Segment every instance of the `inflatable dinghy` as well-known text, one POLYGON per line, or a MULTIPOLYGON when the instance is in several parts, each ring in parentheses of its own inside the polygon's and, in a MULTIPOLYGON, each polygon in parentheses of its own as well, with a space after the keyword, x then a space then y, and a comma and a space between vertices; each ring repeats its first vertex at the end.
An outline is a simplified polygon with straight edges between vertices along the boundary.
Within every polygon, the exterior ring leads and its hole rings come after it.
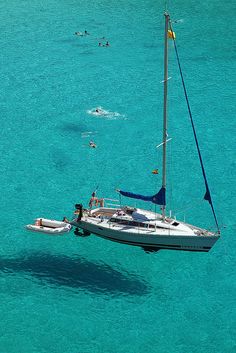
POLYGON ((40 232, 53 235, 60 235, 66 233, 70 231, 72 227, 69 223, 62 221, 53 220, 42 218, 37 218, 34 224, 32 224, 26 225, 26 229, 31 231, 40 232))

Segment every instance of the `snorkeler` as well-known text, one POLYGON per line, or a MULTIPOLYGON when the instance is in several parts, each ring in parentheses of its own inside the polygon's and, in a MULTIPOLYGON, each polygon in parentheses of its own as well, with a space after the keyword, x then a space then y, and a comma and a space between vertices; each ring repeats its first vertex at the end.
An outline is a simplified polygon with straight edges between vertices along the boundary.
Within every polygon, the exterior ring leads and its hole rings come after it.
POLYGON ((89 142, 89 147, 94 148, 95 148, 98 146, 92 141, 89 142))

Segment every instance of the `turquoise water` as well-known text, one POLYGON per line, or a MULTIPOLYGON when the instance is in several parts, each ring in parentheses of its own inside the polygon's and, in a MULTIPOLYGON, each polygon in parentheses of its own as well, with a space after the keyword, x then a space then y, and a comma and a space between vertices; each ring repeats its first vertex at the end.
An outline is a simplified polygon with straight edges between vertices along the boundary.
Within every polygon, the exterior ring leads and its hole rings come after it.
MULTIPOLYGON (((150 194, 161 186, 160 176, 151 175, 151 170, 161 167, 161 155, 154 147, 161 142, 162 131, 163 27, 163 2, 147 0, 95 1, 0 1, 1 53, 0 84, 1 132, 1 249, 0 266, 1 294, 0 353, 140 353, 144 352, 161 353, 236 352, 235 273, 235 206, 236 200, 234 184, 235 155, 234 89, 235 55, 233 19, 229 19, 235 10, 234 2, 210 1, 199 3, 192 1, 176 1, 170 4, 173 19, 184 19, 174 27, 193 113, 212 194, 222 230, 222 236, 209 254, 164 251, 154 254, 146 254, 140 249, 104 241, 94 236, 80 239, 72 235, 55 238, 24 231, 24 226, 38 216, 61 219, 64 215, 71 216, 74 204, 81 201, 86 204, 92 191, 99 183, 99 194, 117 198, 115 187, 150 194), (97 106, 121 114, 105 118, 99 118, 86 112, 97 106), (98 47, 98 43, 104 35, 112 45, 108 48, 98 47), (73 32, 86 30, 92 34, 86 37, 75 37, 73 32), (86 146, 91 138, 97 143, 98 149, 90 149, 86 146)), ((213 220, 206 202, 189 209, 204 193, 204 187, 187 114, 172 44, 170 42, 170 120, 169 135, 173 138, 169 147, 168 179, 169 187, 168 200, 173 210, 182 217, 181 209, 187 209, 188 221, 213 226, 213 220)))

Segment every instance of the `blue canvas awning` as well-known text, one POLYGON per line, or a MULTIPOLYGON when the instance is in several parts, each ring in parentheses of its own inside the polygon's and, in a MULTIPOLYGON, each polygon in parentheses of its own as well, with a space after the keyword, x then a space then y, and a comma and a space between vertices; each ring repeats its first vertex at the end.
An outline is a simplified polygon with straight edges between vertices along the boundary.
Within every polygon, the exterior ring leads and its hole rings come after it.
POLYGON ((129 192, 121 191, 123 190, 118 190, 120 194, 126 197, 137 199, 144 201, 148 201, 159 205, 166 205, 166 200, 165 193, 166 195, 166 190, 163 186, 156 195, 150 196, 146 196, 129 192))

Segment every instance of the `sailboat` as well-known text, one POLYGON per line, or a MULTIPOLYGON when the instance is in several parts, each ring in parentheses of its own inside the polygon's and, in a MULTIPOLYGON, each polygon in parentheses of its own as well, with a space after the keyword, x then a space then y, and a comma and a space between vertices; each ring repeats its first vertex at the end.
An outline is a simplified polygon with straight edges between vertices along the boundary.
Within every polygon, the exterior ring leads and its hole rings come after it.
POLYGON ((71 222, 71 224, 82 230, 85 236, 92 233, 102 238, 121 243, 135 246, 139 246, 145 249, 157 250, 162 249, 208 252, 220 237, 220 232, 209 188, 198 142, 187 94, 175 40, 175 34, 172 29, 172 22, 168 13, 164 13, 165 21, 165 26, 164 67, 164 98, 163 121, 162 160, 162 185, 159 191, 152 196, 146 196, 125 191, 117 190, 119 194, 126 197, 144 201, 161 206, 161 212, 159 213, 129 206, 109 207, 104 206, 104 199, 98 200, 93 192, 90 210, 83 210, 82 205, 77 205, 76 217, 71 222), (168 38, 173 40, 186 100, 201 167, 206 189, 204 199, 209 202, 216 224, 216 230, 212 231, 195 226, 168 216, 166 210, 166 184, 167 144, 168 140, 167 127, 168 59, 168 38), (94 200, 95 208, 91 208, 94 200))

